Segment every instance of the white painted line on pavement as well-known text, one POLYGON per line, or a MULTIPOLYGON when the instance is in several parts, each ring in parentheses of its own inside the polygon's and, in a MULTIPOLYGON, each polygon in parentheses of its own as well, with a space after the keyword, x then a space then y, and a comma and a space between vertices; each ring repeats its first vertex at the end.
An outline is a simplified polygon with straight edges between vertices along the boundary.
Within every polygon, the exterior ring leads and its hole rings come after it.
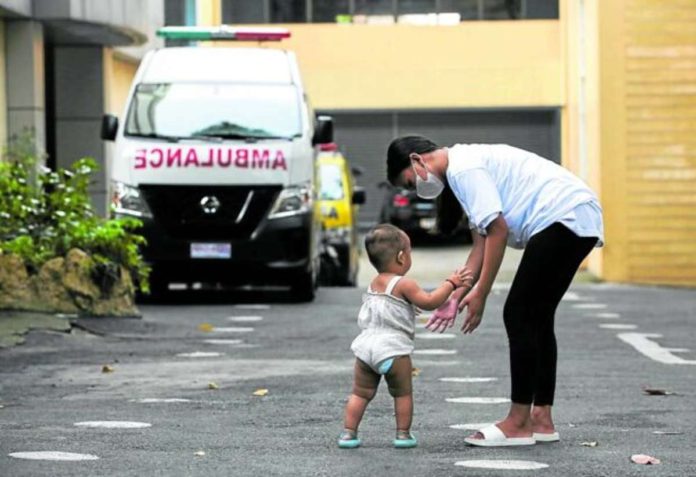
POLYGON ((574 292, 569 291, 565 293, 566 294, 562 297, 562 301, 580 301, 582 300, 578 294, 574 292))
POLYGON ((262 321, 264 317, 260 316, 231 316, 226 319, 231 322, 255 322, 262 321))
POLYGON ((243 343, 243 340, 239 339, 207 339, 203 342, 210 344, 215 344, 234 345, 238 345, 243 343))
POLYGON ((254 331, 254 327, 214 327, 212 331, 212 332, 223 333, 249 333, 254 331))
POLYGON ((498 378, 492 377, 444 377, 439 379, 439 380, 443 382, 466 383, 478 383, 498 381, 498 378))
POLYGON ((21 459, 36 460, 67 461, 96 460, 100 458, 91 454, 82 454, 62 452, 52 451, 36 451, 34 452, 17 452, 9 454, 10 457, 21 459))
POLYGON ((689 365, 696 365, 696 360, 687 360, 672 354, 672 352, 679 352, 683 351, 682 349, 670 348, 664 348, 649 338, 662 338, 662 334, 638 333, 620 333, 616 336, 621 340, 632 346, 638 351, 652 360, 666 364, 689 365))
POLYGON ((450 425, 449 427, 453 429, 458 430, 477 431, 483 428, 495 424, 493 423, 469 423, 465 424, 460 424, 450 425))
POLYGON ((533 461, 511 460, 469 460, 465 461, 459 461, 455 463, 455 466, 459 466, 469 468, 503 470, 532 470, 548 468, 548 464, 533 461))
POLYGON ((176 355, 177 357, 194 358, 202 358, 215 357, 219 357, 223 355, 223 353, 215 352, 208 352, 194 351, 196 352, 186 353, 180 353, 176 355))
POLYGON ((193 402, 189 399, 177 398, 144 398, 140 399, 133 399, 128 402, 135 402, 144 404, 165 403, 184 403, 193 402))
POLYGON ((240 309, 262 310, 266 310, 271 308, 271 306, 266 304, 238 304, 240 305, 235 305, 235 308, 240 309))
POLYGON ((604 319, 618 319, 622 317, 619 313, 605 312, 600 312, 598 313, 589 313, 585 315, 588 316, 604 319))
POLYGON ((461 364, 461 362, 456 360, 442 361, 435 361, 423 360, 419 359, 416 363, 420 366, 450 366, 457 365, 461 364))
POLYGON ((610 323, 606 324, 600 324, 599 327, 603 329, 618 330, 633 330, 637 329, 637 325, 631 324, 619 324, 610 323))
POLYGON ((73 425, 77 427, 94 428, 121 429, 135 429, 152 427, 150 423, 141 422, 121 421, 86 421, 82 422, 78 422, 73 425))
POLYGON ((459 398, 446 398, 446 402, 454 403, 471 404, 490 404, 509 403, 511 399, 499 397, 461 397, 459 398))
POLYGON ((426 323, 416 323, 415 327, 419 329, 425 329, 426 327, 426 323))
POLYGON ((414 349, 414 354, 425 355, 452 355, 457 353, 457 350, 439 349, 416 349, 415 351, 414 349))
POLYGON ((419 339, 428 339, 432 340, 443 339, 452 339, 456 338, 456 335, 451 333, 436 333, 431 332, 427 333, 419 333, 414 336, 419 339))
POLYGON ((607 308, 607 304, 597 303, 578 303, 580 304, 576 304, 572 305, 573 308, 580 309, 602 309, 607 308))

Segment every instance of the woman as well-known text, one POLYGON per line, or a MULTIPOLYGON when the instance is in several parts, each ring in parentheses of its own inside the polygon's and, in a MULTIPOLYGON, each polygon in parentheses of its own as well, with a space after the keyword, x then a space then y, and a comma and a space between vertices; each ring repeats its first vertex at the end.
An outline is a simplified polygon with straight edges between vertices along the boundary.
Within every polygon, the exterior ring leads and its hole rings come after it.
MULTIPOLYGON (((559 440, 551 415, 555 389, 557 352, 554 325, 555 311, 580 264, 593 248, 603 245, 602 211, 596 195, 579 179, 565 169, 532 153, 506 145, 460 144, 450 148, 440 147, 421 135, 396 138, 389 146, 387 159, 388 179, 391 184, 416 190, 420 197, 430 199, 439 197, 438 222, 442 231, 452 230, 466 213, 474 244, 465 266, 474 273, 474 285, 470 290, 458 289, 453 296, 460 312, 467 309, 462 331, 470 334, 480 325, 487 298, 503 258, 506 245, 525 250, 505 304, 503 315, 509 341, 512 390, 510 411, 505 419, 465 439, 471 445, 488 446, 530 445, 540 441, 551 442, 559 440)), ((442 331, 454 323, 456 308, 445 304, 428 323, 428 329, 442 331)))

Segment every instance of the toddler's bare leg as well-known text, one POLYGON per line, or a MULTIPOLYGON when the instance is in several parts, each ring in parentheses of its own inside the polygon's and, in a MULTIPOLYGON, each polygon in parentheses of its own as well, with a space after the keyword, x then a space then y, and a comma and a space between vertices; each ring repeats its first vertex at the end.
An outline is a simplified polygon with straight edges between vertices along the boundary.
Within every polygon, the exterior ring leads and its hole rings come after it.
POLYGON ((410 356, 402 356, 395 359, 393 364, 390 370, 385 377, 388 384, 390 394, 394 399, 397 431, 409 431, 411 427, 413 412, 412 381, 412 364, 410 356))
POLYGON ((376 393, 380 378, 379 374, 375 373, 369 366, 360 360, 356 359, 354 371, 354 380, 352 393, 345 408, 344 428, 357 432, 358 428, 368 404, 373 398, 376 393))

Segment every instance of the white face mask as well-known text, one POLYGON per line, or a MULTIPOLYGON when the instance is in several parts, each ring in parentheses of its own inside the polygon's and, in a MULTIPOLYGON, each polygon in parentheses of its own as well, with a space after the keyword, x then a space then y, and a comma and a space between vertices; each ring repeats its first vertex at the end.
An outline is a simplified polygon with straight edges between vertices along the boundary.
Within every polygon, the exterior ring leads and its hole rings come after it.
POLYGON ((435 199, 441 194, 445 187, 442 181, 425 167, 427 177, 425 180, 420 177, 416 171, 414 162, 412 165, 416 179, 416 191, 418 196, 424 199, 435 199))

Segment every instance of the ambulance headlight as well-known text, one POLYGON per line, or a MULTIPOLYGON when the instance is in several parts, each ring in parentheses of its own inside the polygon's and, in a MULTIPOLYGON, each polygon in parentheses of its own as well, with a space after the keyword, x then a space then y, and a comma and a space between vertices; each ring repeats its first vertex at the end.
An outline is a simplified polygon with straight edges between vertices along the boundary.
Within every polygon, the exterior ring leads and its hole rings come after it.
POLYGON ((152 218, 152 214, 138 188, 120 182, 112 181, 112 191, 111 204, 110 208, 112 215, 124 215, 141 218, 152 218))
POLYGON ((274 219, 302 214, 311 210, 313 203, 312 191, 310 187, 306 185, 300 186, 292 186, 284 188, 279 195, 269 214, 269 219, 274 219))

